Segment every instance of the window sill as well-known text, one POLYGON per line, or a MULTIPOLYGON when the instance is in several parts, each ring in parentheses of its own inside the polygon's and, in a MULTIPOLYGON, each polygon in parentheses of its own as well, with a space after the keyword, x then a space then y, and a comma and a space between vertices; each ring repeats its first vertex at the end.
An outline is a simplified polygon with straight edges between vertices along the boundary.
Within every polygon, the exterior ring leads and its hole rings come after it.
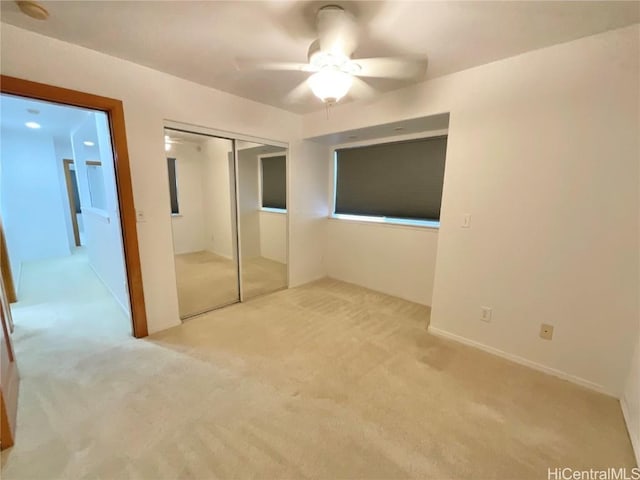
POLYGON ((107 211, 98 208, 92 207, 86 207, 82 209, 82 214, 85 215, 87 214, 93 216, 101 221, 105 223, 110 223, 110 217, 107 211))
POLYGON ((284 209, 276 208, 265 207, 261 207, 259 211, 271 213, 286 214, 288 210, 284 209))
POLYGON ((407 219, 387 217, 381 217, 345 214, 333 214, 328 219, 358 223, 373 224, 389 226, 404 227, 408 227, 422 229, 439 230, 440 222, 436 220, 423 220, 407 219))
POLYGON ((183 215, 179 213, 173 213, 172 212, 171 217, 182 217, 183 215))

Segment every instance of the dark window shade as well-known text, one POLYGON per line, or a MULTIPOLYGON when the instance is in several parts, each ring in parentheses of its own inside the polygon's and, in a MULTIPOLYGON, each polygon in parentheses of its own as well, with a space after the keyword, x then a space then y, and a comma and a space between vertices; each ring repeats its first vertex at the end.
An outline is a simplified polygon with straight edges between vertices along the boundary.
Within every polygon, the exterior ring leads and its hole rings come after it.
POLYGON ((171 214, 179 214, 179 209, 177 191, 176 166, 176 158, 167 158, 168 168, 169 184, 169 188, 171 208, 171 214))
POLYGON ((336 176, 336 202, 335 213, 417 219, 430 219, 439 220, 443 184, 447 136, 336 150, 337 169, 336 176))
POLYGON ((275 208, 286 209, 286 156, 282 156, 262 157, 262 207, 275 208))

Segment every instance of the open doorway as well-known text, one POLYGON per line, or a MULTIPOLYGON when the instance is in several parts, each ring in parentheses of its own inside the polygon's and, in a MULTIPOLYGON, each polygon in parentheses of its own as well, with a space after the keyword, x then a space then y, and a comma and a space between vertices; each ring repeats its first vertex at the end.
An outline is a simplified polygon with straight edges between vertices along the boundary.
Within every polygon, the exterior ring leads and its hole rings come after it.
MULTIPOLYGON (((34 286, 30 279, 36 278, 52 301, 57 303, 56 291, 62 294, 74 290, 72 283, 76 281, 76 286, 90 284, 108 292, 109 299, 124 317, 127 331, 137 337, 147 336, 147 330, 132 192, 122 105, 122 101, 10 77, 2 76, 2 162, 6 165, 0 165, 0 178, 2 189, 0 208, 4 225, 2 274, 3 285, 12 287, 15 306, 28 301, 30 297, 21 295, 21 290, 34 286), (32 270, 48 267, 54 277, 47 279, 32 270), (85 266, 83 275, 72 275, 67 269, 85 266)), ((74 298, 83 298, 79 291, 73 291, 74 298)), ((56 311, 56 306, 52 305, 48 312, 56 311)), ((84 312, 88 321, 91 312, 84 312)))
POLYGON ((12 306, 14 323, 28 330, 40 331, 46 328, 76 330, 83 328, 90 317, 91 327, 104 334, 110 330, 128 332, 131 324, 131 311, 120 221, 120 213, 108 117, 104 112, 3 94, 0 98, 0 107, 3 113, 0 122, 2 141, 0 148, 0 209, 11 274, 18 301, 12 306))

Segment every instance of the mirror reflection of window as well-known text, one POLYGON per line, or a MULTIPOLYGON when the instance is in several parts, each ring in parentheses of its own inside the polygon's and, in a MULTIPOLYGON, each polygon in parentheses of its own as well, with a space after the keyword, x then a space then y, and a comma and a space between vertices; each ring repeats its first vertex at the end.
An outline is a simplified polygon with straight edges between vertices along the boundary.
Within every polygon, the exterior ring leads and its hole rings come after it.
POLYGON ((102 164, 98 161, 87 161, 86 164, 87 176, 89 188, 91 207, 102 210, 107 210, 105 188, 102 164))
POLYGON ((287 148, 270 145, 245 142, 238 146, 238 183, 241 261, 241 276, 243 288, 243 299, 247 299, 279 290, 287 287, 287 223, 286 166, 287 148))
POLYGON ((286 210, 286 155, 280 154, 263 155, 260 157, 261 165, 262 205, 263 208, 286 210))
POLYGON ((172 215, 179 215, 180 213, 179 209, 178 194, 177 182, 176 171, 176 158, 167 158, 168 167, 169 185, 170 200, 171 212, 172 215))

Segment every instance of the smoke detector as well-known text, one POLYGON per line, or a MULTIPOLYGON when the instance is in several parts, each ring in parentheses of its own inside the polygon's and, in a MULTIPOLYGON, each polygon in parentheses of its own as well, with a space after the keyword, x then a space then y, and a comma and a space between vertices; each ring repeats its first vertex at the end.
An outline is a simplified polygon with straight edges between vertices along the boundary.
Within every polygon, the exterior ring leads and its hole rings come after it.
POLYGON ((22 12, 26 15, 32 18, 39 20, 46 20, 49 16, 49 12, 43 6, 38 3, 34 1, 20 0, 15 2, 22 12))

